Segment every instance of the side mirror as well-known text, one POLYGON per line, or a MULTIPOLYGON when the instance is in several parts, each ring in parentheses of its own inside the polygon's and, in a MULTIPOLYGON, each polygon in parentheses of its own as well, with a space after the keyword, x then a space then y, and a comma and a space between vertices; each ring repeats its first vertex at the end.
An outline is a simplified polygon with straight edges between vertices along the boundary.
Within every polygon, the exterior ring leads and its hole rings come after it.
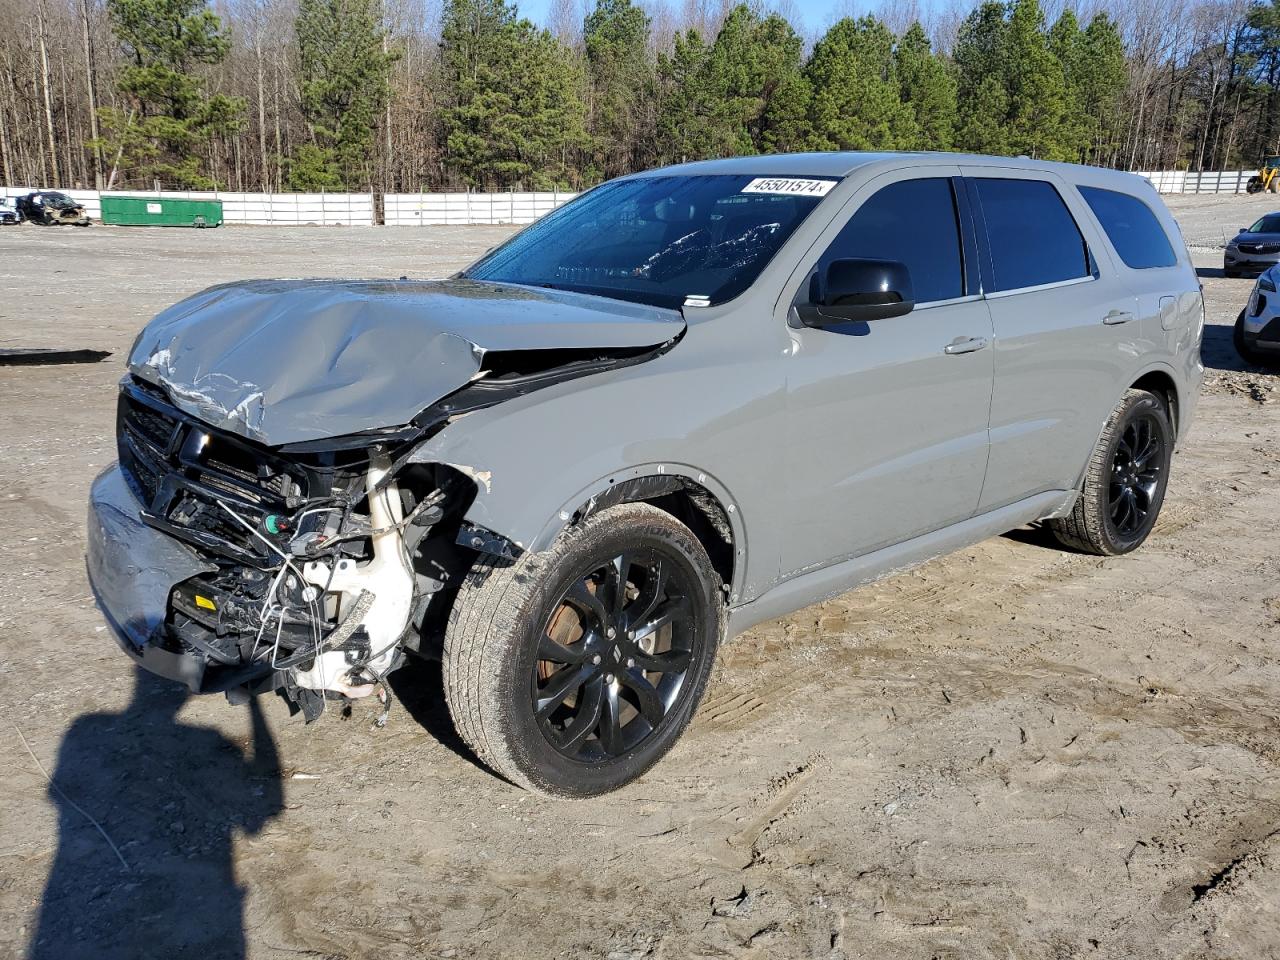
POLYGON ((843 259, 830 262, 824 273, 815 274, 811 282, 808 303, 797 304, 798 317, 806 326, 821 327, 853 321, 870 321, 902 316, 910 312, 915 306, 913 288, 908 268, 900 261, 865 259, 843 259))

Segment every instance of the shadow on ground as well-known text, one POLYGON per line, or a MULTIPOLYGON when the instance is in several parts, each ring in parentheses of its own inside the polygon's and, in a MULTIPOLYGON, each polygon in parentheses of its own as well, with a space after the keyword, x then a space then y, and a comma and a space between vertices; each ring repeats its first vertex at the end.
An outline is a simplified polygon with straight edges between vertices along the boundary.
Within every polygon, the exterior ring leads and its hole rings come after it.
POLYGON ((468 762, 487 769, 470 750, 457 733, 450 716, 444 694, 441 663, 437 660, 410 656, 403 666, 387 677, 388 682, 399 702, 410 715, 430 736, 468 762))
POLYGON ((1241 372, 1256 369, 1245 363, 1236 351, 1233 341, 1233 329, 1227 325, 1207 324, 1204 329, 1201 350, 1202 361, 1207 368, 1241 372))
POLYGON ((34 960, 185 957, 215 960, 245 956, 243 893, 235 872, 232 847, 237 837, 259 833, 283 808, 281 779, 276 749, 256 699, 251 701, 252 735, 247 751, 214 729, 182 723, 176 716, 189 695, 185 689, 138 671, 132 700, 123 711, 88 714, 77 719, 63 737, 52 778, 62 792, 51 788, 49 795, 58 810, 58 842, 29 956, 34 960), (119 856, 89 818, 94 817, 119 851, 119 856))

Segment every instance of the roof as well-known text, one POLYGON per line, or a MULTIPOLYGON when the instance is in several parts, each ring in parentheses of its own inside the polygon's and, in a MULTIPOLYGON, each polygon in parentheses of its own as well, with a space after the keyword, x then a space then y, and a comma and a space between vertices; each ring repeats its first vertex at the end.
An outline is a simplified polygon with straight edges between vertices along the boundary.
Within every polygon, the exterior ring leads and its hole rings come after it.
POLYGON ((952 165, 994 165, 1031 170, 1055 170, 1074 180, 1086 171, 1094 177, 1113 175, 1128 177, 1135 176, 1108 169, 1019 157, 1008 157, 942 152, 877 152, 835 151, 748 156, 690 162, 646 171, 638 176, 663 175, 707 175, 716 174, 787 177, 845 177, 862 167, 877 164, 897 166, 916 164, 921 166, 952 165))

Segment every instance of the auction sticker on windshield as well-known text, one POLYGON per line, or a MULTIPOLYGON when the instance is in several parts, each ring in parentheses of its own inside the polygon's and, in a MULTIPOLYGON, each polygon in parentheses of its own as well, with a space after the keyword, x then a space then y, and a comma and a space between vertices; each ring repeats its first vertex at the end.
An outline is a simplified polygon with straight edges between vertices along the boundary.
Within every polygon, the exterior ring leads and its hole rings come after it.
POLYGON ((824 196, 836 185, 837 181, 831 180, 785 178, 755 178, 740 191, 746 193, 824 196))

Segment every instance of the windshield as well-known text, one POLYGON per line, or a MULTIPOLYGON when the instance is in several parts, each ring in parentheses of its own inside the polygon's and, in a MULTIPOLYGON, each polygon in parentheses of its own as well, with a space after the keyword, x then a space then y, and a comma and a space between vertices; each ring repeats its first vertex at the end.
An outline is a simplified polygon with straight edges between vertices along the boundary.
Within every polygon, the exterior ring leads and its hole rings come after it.
POLYGON ((691 297, 714 305, 734 298, 748 288, 787 238, 838 181, 832 179, 758 178, 743 175, 652 176, 606 183, 548 215, 473 265, 462 276, 474 279, 562 289, 668 307, 678 307, 691 297))
POLYGON ((1249 228, 1249 232, 1254 233, 1280 233, 1280 214, 1271 214, 1261 218, 1249 228))

